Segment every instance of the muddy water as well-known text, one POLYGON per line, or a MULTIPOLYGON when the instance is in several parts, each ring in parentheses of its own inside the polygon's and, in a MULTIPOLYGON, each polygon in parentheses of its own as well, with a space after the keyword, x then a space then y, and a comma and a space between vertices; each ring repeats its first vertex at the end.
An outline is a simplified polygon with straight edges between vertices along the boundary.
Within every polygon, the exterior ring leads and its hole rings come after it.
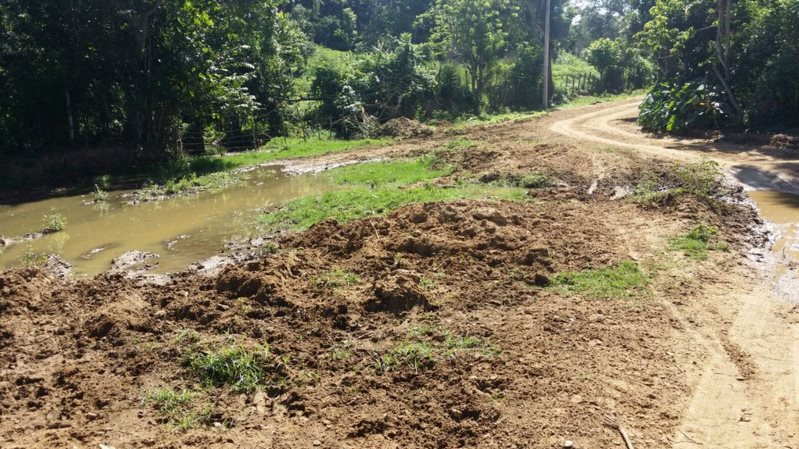
POLYGON ((248 180, 224 191, 137 205, 126 204, 125 192, 115 192, 107 203, 98 205, 84 205, 92 198, 88 196, 63 197, 13 206, 0 206, 0 235, 15 237, 41 229, 44 215, 58 213, 65 216, 68 223, 64 231, 34 241, 21 243, 0 250, 0 270, 19 265, 25 257, 39 253, 58 254, 74 266, 77 274, 97 274, 108 269, 112 259, 130 250, 153 252, 161 256, 156 272, 174 272, 184 269, 193 263, 217 254, 226 242, 245 240, 257 234, 256 221, 258 211, 272 208, 290 199, 329 190, 331 186, 323 176, 286 176, 276 168, 250 173, 248 180))
POLYGON ((753 191, 748 194, 757 205, 762 216, 774 225, 775 240, 772 250, 774 257, 774 272, 776 287, 780 296, 790 300, 799 302, 799 292, 797 288, 799 261, 799 195, 772 191, 753 191))

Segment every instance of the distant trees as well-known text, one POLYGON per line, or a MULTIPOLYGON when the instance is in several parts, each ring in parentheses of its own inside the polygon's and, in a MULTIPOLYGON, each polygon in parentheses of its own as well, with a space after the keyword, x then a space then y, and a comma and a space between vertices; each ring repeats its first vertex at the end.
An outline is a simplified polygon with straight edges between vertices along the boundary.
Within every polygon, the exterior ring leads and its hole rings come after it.
MULTIPOLYGON (((709 105, 714 118, 711 122, 718 126, 781 124, 788 126, 799 125, 799 0, 782 0, 764 3, 753 0, 728 1, 658 0, 651 11, 651 19, 637 36, 642 48, 646 49, 656 63, 661 84, 653 92, 658 98, 643 105, 658 104, 684 98, 695 107, 677 110, 674 123, 691 122, 692 127, 707 127, 707 121, 690 120, 685 117, 707 113, 709 105)), ((671 131, 670 127, 651 126, 656 130, 671 131)))

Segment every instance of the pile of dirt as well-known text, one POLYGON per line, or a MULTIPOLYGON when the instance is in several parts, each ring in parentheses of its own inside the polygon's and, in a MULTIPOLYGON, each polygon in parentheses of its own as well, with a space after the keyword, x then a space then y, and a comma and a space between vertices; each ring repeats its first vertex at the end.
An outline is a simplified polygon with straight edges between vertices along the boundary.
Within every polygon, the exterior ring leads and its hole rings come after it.
POLYGON ((427 137, 433 135, 433 129, 415 120, 404 117, 392 119, 381 125, 378 131, 378 136, 397 138, 412 138, 427 137))

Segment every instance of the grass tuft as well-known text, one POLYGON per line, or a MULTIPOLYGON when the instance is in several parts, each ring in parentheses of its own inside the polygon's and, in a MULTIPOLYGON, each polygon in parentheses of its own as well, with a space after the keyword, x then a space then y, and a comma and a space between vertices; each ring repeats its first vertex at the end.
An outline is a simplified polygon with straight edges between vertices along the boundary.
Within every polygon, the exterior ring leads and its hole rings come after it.
POLYGON ((694 228, 686 235, 675 238, 670 241, 670 249, 677 251, 681 251, 688 257, 695 260, 706 260, 708 256, 709 251, 719 250, 726 251, 730 246, 725 242, 719 241, 719 231, 717 227, 700 224, 694 228))
POLYGON ((194 398, 192 393, 186 390, 178 392, 171 388, 165 387, 153 391, 144 396, 142 403, 147 406, 152 406, 171 425, 179 430, 184 431, 210 422, 211 409, 208 406, 198 409, 194 406, 194 398))
POLYGON ((269 386, 272 375, 270 371, 274 366, 269 348, 265 346, 260 346, 250 349, 244 347, 240 345, 228 345, 213 351, 189 353, 188 360, 190 368, 202 381, 206 386, 219 386, 226 385, 238 392, 250 392, 262 386, 269 386))
POLYGON ((62 215, 58 213, 54 213, 49 215, 45 215, 43 218, 43 224, 42 233, 55 233, 64 230, 67 224, 67 219, 62 215))

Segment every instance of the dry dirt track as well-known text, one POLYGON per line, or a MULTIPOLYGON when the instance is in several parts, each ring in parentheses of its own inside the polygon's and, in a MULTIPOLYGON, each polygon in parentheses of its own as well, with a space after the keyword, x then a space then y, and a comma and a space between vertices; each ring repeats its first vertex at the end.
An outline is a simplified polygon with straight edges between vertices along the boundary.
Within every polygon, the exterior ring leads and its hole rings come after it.
MULTIPOLYGON (((732 279, 729 284, 704 293, 709 304, 725 304, 731 325, 726 332, 715 333, 695 324, 672 304, 667 305, 709 355, 682 422, 673 440, 675 449, 702 447, 733 449, 770 448, 799 448, 799 375, 799 329, 795 302, 799 287, 795 272, 780 266, 786 262, 775 257, 768 257, 759 263, 750 279, 732 279), (753 365, 753 373, 744 380, 740 367, 748 364, 753 365)), ((591 112, 556 121, 549 127, 553 132, 581 141, 628 149, 658 157, 688 161, 709 158, 720 163, 732 178, 755 190, 762 189, 796 192, 798 188, 796 158, 784 152, 732 145, 713 144, 702 141, 652 138, 640 132, 634 125, 638 101, 611 104, 591 112)))

